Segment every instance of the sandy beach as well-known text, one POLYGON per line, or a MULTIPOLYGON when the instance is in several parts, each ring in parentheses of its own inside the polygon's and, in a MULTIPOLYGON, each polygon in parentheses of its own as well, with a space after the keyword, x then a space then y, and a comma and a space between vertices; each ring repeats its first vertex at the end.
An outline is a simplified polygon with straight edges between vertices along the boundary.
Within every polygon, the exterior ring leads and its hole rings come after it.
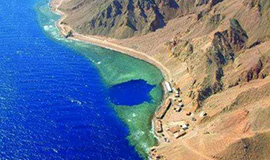
POLYGON ((61 23, 67 16, 66 14, 58 9, 61 4, 64 0, 55 0, 50 4, 53 11, 58 14, 61 15, 61 19, 58 21, 57 26, 60 30, 63 35, 67 35, 69 33, 68 32, 72 31, 72 36, 68 38, 73 40, 80 41, 81 41, 99 46, 105 48, 119 52, 147 62, 159 68, 163 75, 165 81, 172 81, 172 76, 169 70, 161 63, 157 60, 143 52, 127 47, 114 43, 107 41, 110 39, 104 37, 84 35, 78 33, 68 25, 61 23))

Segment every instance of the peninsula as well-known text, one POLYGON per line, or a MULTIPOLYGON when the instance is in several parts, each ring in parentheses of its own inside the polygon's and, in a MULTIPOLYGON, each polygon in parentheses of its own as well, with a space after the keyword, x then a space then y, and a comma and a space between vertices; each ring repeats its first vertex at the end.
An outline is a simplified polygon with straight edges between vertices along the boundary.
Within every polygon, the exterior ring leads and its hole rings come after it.
POLYGON ((52 10, 62 15, 58 25, 63 35, 70 38, 87 42, 124 53, 151 63, 160 69, 165 79, 164 86, 165 92, 164 101, 157 111, 153 118, 155 133, 159 141, 158 145, 149 150, 150 159, 185 160, 267 160, 270 155, 269 149, 270 143, 270 123, 268 119, 270 115, 270 7, 269 0, 97 0, 53 0, 51 4, 52 10))

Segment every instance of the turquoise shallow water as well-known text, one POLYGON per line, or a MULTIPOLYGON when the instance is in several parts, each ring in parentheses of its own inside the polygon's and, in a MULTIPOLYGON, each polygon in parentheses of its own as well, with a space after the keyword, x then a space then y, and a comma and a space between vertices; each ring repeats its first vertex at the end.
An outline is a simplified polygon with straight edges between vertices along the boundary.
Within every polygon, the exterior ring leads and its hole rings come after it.
POLYGON ((159 70, 150 64, 116 52, 85 43, 68 40, 61 37, 55 23, 59 17, 51 12, 48 6, 48 1, 42 0, 31 0, 27 1, 15 0, 2 0, 0 4, 0 29, 0 53, 0 131, 0 159, 126 159, 140 159, 147 156, 146 152, 155 142, 150 123, 151 117, 162 98, 162 91, 159 85, 163 79, 159 70), (124 96, 130 89, 134 95, 124 96), (126 101, 127 97, 131 101, 126 101))
POLYGON ((97 68, 106 86, 109 88, 115 85, 127 82, 133 80, 143 80, 147 82, 147 84, 156 86, 150 92, 151 101, 142 103, 142 104, 131 107, 122 105, 118 106, 111 103, 118 115, 125 123, 129 129, 129 133, 128 137, 130 144, 132 144, 141 155, 145 156, 149 148, 156 144, 156 140, 153 134, 151 124, 151 119, 156 109, 160 104, 162 100, 163 94, 162 88, 160 85, 163 80, 163 77, 161 73, 157 68, 150 64, 145 62, 120 53, 110 50, 101 48, 97 46, 84 43, 80 42, 76 42, 69 40, 65 39, 59 35, 59 32, 57 28, 55 28, 55 21, 60 18, 51 12, 46 5, 39 8, 39 14, 44 13, 40 17, 42 18, 41 24, 47 32, 47 34, 55 40, 60 41, 62 45, 64 41, 70 48, 75 50, 89 59, 97 68))

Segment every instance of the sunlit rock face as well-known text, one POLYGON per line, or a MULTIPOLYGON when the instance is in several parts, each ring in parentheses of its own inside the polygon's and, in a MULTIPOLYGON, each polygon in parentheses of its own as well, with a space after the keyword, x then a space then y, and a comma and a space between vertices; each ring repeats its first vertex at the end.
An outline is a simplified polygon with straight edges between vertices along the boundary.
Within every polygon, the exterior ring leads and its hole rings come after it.
POLYGON ((178 16, 181 16, 195 12, 202 7, 209 6, 213 6, 222 0, 207 1, 209 0, 205 0, 162 0, 98 0, 100 1, 92 0, 87 1, 83 0, 74 0, 72 1, 64 1, 60 8, 60 9, 68 14, 67 18, 62 23, 69 25, 73 28, 80 33, 94 35, 99 35, 117 38, 121 39, 126 38, 132 37, 136 35, 143 35, 156 30, 162 28, 166 25, 168 21, 178 16))

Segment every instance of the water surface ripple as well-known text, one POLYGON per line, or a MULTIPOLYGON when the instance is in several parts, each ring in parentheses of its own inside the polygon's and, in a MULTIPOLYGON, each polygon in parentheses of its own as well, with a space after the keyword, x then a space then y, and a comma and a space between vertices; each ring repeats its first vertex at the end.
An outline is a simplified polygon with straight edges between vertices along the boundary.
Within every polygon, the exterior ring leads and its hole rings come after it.
MULTIPOLYGON (((81 160, 85 159, 98 160, 132 160, 141 159, 126 137, 132 133, 124 119, 121 120, 114 107, 112 107, 109 96, 109 88, 121 81, 136 79, 145 79, 141 77, 132 76, 126 80, 122 79, 109 83, 107 76, 112 76, 104 73, 114 66, 111 62, 108 66, 98 67, 96 62, 104 59, 104 54, 111 51, 87 45, 88 48, 82 47, 76 50, 76 44, 62 39, 55 40, 60 36, 55 32, 50 33, 56 37, 46 36, 45 32, 53 27, 43 28, 39 26, 44 22, 53 24, 54 20, 48 19, 35 11, 41 11, 38 0, 1 0, 0 7, 0 82, 0 159, 28 159, 32 160, 41 159, 76 159, 81 160), (87 50, 87 55, 98 55, 96 56, 87 56, 83 54, 87 50), (39 4, 35 10, 35 4, 39 4)), ((140 92, 141 98, 138 94, 138 99, 142 98, 138 103, 150 102, 155 101, 148 95, 151 90, 147 89, 140 92), (142 99, 147 96, 149 99, 142 99)), ((126 56, 124 59, 132 63, 143 63, 126 56)), ((110 54, 116 59, 121 55, 114 52, 110 54)), ((123 88, 124 90, 132 88, 132 84, 123 88)), ((132 73, 136 69, 131 69, 125 73, 132 73)), ((142 84, 147 88, 148 84, 143 82, 142 84)), ((41 0, 44 4, 48 3, 44 0, 41 0)), ((124 98, 120 95, 119 99, 124 98)), ((150 65, 145 63, 146 66, 150 65)))

